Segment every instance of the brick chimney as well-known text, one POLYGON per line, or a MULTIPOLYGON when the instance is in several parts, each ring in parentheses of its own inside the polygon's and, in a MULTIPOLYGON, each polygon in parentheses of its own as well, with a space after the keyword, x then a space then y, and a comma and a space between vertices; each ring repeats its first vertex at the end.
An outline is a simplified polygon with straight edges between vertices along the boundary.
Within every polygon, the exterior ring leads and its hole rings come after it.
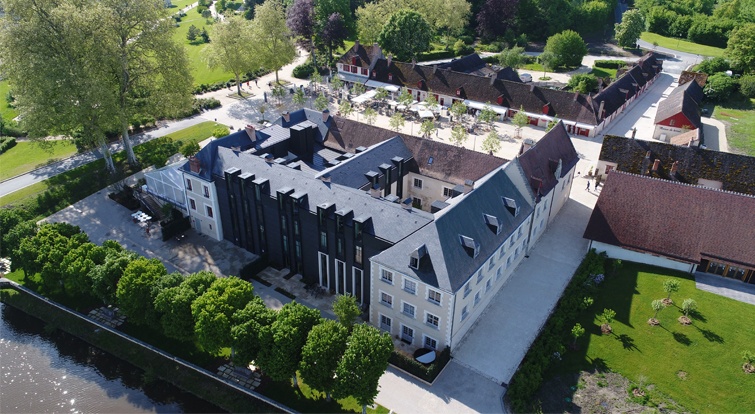
POLYGON ((598 117, 601 118, 605 118, 604 113, 605 107, 604 109, 605 104, 605 100, 604 100, 600 102, 600 104, 598 112, 598 117))
POLYGON ((672 165, 670 171, 670 175, 671 177, 675 177, 677 175, 679 166, 679 161, 675 161, 672 165))
POLYGON ((190 171, 198 174, 199 173, 201 168, 201 164, 200 160, 196 157, 195 156, 191 156, 190 158, 189 156, 189 161, 190 171))
POLYGON ((327 122, 330 117, 330 114, 328 109, 327 108, 322 111, 322 120, 323 122, 327 122))
POLYGON ((287 123, 290 122, 290 112, 288 111, 286 111, 282 113, 282 116, 287 123))
POLYGON ((359 48, 359 40, 357 40, 359 39, 355 40, 354 45, 354 51, 357 51, 359 48))
POLYGON ((392 62, 392 54, 389 54, 386 59, 387 59, 387 65, 389 68, 392 62))
POLYGON ((657 172, 659 168, 660 163, 660 159, 655 159, 654 163, 653 164, 652 170, 653 172, 657 172))
POLYGON ((247 126, 246 124, 245 130, 249 137, 254 141, 256 140, 255 128, 253 125, 249 124, 247 126))

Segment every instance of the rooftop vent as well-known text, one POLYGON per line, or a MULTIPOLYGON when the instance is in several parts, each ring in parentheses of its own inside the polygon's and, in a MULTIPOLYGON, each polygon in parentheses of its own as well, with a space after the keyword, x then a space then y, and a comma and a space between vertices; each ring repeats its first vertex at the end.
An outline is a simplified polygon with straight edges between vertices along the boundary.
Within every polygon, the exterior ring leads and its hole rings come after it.
POLYGON ((502 197, 503 203, 507 210, 511 213, 513 217, 517 217, 520 211, 520 208, 517 204, 515 200, 507 197, 502 197))
POLYGON ((319 177, 321 181, 322 181, 326 183, 330 183, 331 181, 331 176, 329 173, 325 173, 319 177))
POLYGON ((282 117, 283 117, 286 123, 290 122, 290 112, 288 111, 286 111, 282 113, 282 117))
POLYGON ((360 147, 355 148, 355 153, 358 153, 356 154, 363 152, 367 150, 367 148, 363 146, 358 146, 360 147))
POLYGON ((479 255, 480 244, 476 242, 473 238, 467 236, 459 235, 460 243, 464 249, 470 257, 475 258, 479 255))

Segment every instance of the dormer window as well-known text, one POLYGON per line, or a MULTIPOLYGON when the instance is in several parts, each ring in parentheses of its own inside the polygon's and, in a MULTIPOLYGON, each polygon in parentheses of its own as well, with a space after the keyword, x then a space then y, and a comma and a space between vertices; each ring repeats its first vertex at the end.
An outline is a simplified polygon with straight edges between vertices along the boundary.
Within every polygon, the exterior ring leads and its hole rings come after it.
POLYGON ((491 215, 485 214, 483 214, 484 221, 488 227, 489 228, 496 234, 496 235, 501 233, 502 227, 501 223, 498 219, 497 217, 491 215))
POLYGON ((427 249, 425 243, 415 250, 410 254, 410 262, 409 267, 416 270, 418 269, 420 264, 420 260, 427 254, 427 249))
POLYGON ((497 97, 496 101, 498 105, 503 105, 504 101, 504 99, 503 95, 501 95, 497 97))
POLYGON ((419 259, 416 257, 412 256, 411 258, 410 256, 410 268, 417 270, 419 266, 419 259))
POLYGON ((388 76, 388 80, 391 81, 393 80, 393 76, 392 73, 389 73, 388 76))
POLYGON ((424 82, 423 80, 419 80, 417 83, 417 87, 418 89, 422 89, 423 87, 424 82))
POLYGON ((465 250, 470 257, 475 258, 479 255, 480 244, 476 242, 473 238, 463 235, 459 235, 461 245, 465 250))
POLYGON ((461 88, 457 88, 456 91, 456 96, 459 97, 461 96, 462 89, 461 88))
POLYGON ((519 213, 520 209, 515 200, 507 197, 502 197, 503 202, 507 210, 511 213, 513 217, 517 217, 519 213))
POLYGON ((357 65, 357 61, 358 57, 354 56, 352 56, 351 60, 351 64, 353 65, 357 65))

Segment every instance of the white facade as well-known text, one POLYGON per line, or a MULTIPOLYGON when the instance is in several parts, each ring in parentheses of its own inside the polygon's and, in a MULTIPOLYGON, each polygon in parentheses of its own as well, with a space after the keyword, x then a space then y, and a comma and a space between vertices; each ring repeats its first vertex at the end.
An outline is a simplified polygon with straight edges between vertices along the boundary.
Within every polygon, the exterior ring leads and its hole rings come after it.
POLYGON ((629 250, 617 246, 595 241, 590 241, 590 248, 594 248, 598 252, 605 252, 611 258, 624 260, 641 263, 687 272, 693 272, 695 268, 695 264, 688 263, 674 260, 658 255, 629 250))
MULTIPOLYGON (((430 211, 431 204, 437 200, 444 201, 450 198, 453 188, 457 185, 432 178, 415 173, 410 172, 403 177, 403 188, 405 197, 412 197, 414 202, 415 197, 421 204, 421 209, 425 211, 430 211)), ((396 185, 397 184, 393 184, 391 188, 394 194, 396 185)))
POLYGON ((222 226, 220 222, 220 213, 215 186, 214 182, 209 182, 190 174, 183 173, 184 183, 186 190, 186 204, 188 209, 192 227, 199 233, 207 235, 220 242, 223 238, 223 233, 222 226))

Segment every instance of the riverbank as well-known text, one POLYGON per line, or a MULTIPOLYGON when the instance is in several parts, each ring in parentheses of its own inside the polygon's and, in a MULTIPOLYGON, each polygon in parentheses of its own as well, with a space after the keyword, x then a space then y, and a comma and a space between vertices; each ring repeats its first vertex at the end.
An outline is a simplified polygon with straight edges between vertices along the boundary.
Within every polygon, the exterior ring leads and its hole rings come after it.
POLYGON ((162 379, 204 400, 208 401, 229 412, 282 412, 279 408, 262 401, 221 382, 221 380, 204 375, 178 362, 175 358, 171 359, 154 351, 134 343, 119 335, 106 330, 83 318, 74 316, 57 308, 50 303, 23 292, 4 290, 0 292, 0 301, 21 311, 44 321, 48 324, 49 329, 60 329, 100 349, 145 371, 146 375, 162 379))

